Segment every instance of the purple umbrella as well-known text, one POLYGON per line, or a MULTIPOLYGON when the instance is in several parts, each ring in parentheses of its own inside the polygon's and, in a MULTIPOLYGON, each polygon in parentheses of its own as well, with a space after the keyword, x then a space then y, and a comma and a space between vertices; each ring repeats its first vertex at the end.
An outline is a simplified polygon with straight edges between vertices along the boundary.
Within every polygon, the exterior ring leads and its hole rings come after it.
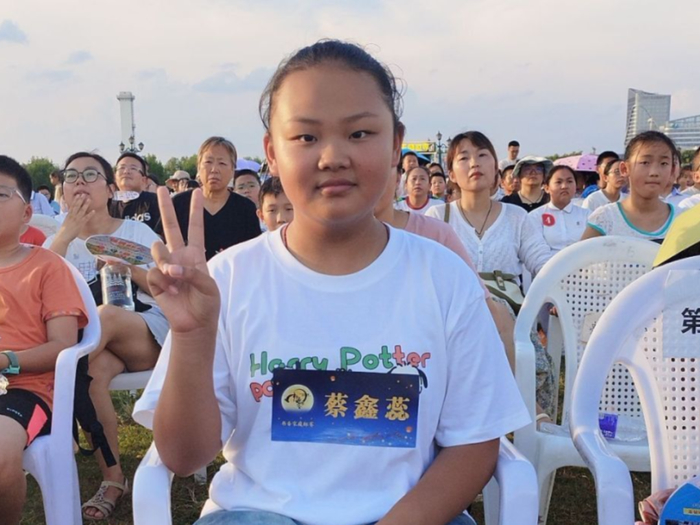
POLYGON ((554 161, 554 165, 562 165, 567 166, 577 171, 587 171, 592 172, 596 171, 596 164, 598 156, 594 154, 587 154, 583 155, 577 155, 561 158, 554 161))

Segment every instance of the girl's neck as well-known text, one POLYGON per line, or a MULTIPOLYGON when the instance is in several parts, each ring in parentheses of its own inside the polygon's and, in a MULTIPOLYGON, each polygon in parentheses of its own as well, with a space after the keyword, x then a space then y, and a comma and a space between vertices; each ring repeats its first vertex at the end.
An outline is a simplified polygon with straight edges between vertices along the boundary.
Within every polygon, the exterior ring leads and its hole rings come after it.
POLYGON ((111 235, 120 227, 122 220, 111 217, 105 208, 103 212, 97 212, 81 229, 79 236, 80 239, 85 239, 93 235, 111 235))
POLYGON ((481 212, 486 213, 491 205, 490 190, 486 189, 478 192, 464 191, 463 189, 459 203, 464 210, 479 213, 481 212))
POLYGON ((606 187, 600 190, 607 197, 610 202, 616 202, 620 199, 621 190, 614 188, 610 185, 606 185, 606 187))
POLYGON ((667 204, 657 196, 650 198, 646 198, 639 195, 632 190, 629 197, 622 201, 622 203, 627 205, 628 208, 642 213, 657 211, 658 209, 667 207, 667 204))
POLYGON ((379 220, 390 225, 395 228, 400 229, 405 229, 409 219, 409 212, 398 210, 390 206, 379 211, 375 211, 375 217, 379 220))
POLYGON ((305 266, 316 272, 329 275, 348 275, 359 271, 370 265, 383 251, 388 241, 388 231, 384 225, 371 214, 356 222, 332 228, 303 216, 296 216, 286 229, 287 249, 305 266))
POLYGON ((538 202, 541 198, 544 191, 542 187, 538 186, 532 186, 522 185, 519 193, 522 200, 523 196, 528 201, 533 203, 538 202))

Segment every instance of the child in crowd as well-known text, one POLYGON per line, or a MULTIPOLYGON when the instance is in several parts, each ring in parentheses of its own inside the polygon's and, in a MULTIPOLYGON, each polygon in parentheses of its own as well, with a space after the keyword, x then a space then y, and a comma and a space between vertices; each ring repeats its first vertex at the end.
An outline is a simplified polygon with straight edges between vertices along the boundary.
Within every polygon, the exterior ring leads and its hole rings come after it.
POLYGON ((630 196, 620 202, 601 206, 590 215, 583 239, 606 235, 623 235, 652 240, 663 240, 675 216, 675 208, 659 198, 672 175, 676 149, 672 140, 662 133, 655 131, 647 131, 636 136, 627 145, 623 161, 620 165, 621 174, 629 180, 630 196))
POLYGON ((261 187, 260 181, 256 172, 249 169, 241 169, 234 172, 233 184, 234 192, 248 198, 257 206, 259 202, 259 195, 261 187))
POLYGON ((259 195, 259 206, 257 213, 260 220, 264 223, 266 230, 271 232, 292 221, 294 214, 293 206, 285 194, 279 177, 271 177, 262 184, 259 195))
POLYGON ((445 175, 442 171, 436 171, 431 173, 430 178, 430 194, 433 199, 437 199, 445 203, 446 193, 446 187, 447 183, 445 175))
POLYGON ((409 169, 406 173, 406 185, 407 195, 395 204, 395 209, 423 214, 432 207, 442 203, 441 200, 431 197, 430 190, 431 186, 430 181, 430 173, 426 167, 422 166, 417 166, 409 169))
POLYGON ((622 189, 626 185, 627 181, 620 171, 621 160, 617 159, 612 159, 604 165, 601 171, 601 180, 602 188, 586 197, 580 207, 593 211, 604 205, 621 201, 626 195, 622 193, 622 189))
POLYGON ((32 207, 29 203, 32 189, 31 177, 21 165, 9 157, 0 155, 0 349, 0 471, 0 520, 3 524, 14 525, 19 523, 26 494, 26 479, 22 466, 24 449, 29 446, 36 437, 48 434, 51 428, 51 415, 54 385, 54 371, 57 357, 62 350, 75 344, 78 339, 78 330, 86 325, 87 321, 84 304, 69 268, 56 254, 39 247, 20 244, 20 232, 32 217, 32 207))
MULTIPOLYGON (((532 224, 534 228, 540 231, 554 254, 579 240, 585 230, 590 211, 571 203, 576 191, 576 174, 569 166, 555 166, 547 175, 544 180, 545 190, 550 196, 550 202, 534 210, 528 214, 528 219, 532 224)), ((600 190, 589 197, 600 193, 606 190, 600 190)), ((606 188, 610 188, 609 181, 606 188)))
POLYGON ((449 204, 451 202, 460 200, 461 196, 461 190, 458 185, 454 182, 448 179, 446 190, 445 202, 449 204))
MULTIPOLYGON (((146 278, 147 268, 133 265, 129 267, 132 282, 139 288, 134 295, 136 311, 130 311, 114 305, 102 304, 98 296, 99 313, 102 330, 100 344, 90 356, 90 396, 110 447, 117 461, 116 465, 108 467, 100 451, 95 454, 104 479, 94 497, 83 505, 83 516, 87 519, 105 519, 111 514, 120 498, 128 492, 128 483, 119 463, 118 444, 118 422, 109 389, 110 380, 125 371, 141 371, 153 368, 169 328, 167 320, 153 298, 146 278)), ((68 212, 57 234, 48 238, 44 246, 62 256, 77 268, 94 290, 99 289, 99 260, 87 250, 86 239, 91 236, 101 234, 129 240, 148 247, 160 238, 144 222, 120 219, 110 216, 108 206, 115 180, 112 166, 102 157, 94 153, 80 152, 69 156, 63 171, 63 190, 68 212)))
MULTIPOLYGON (((298 52, 278 67, 261 99, 261 111, 267 131, 263 142, 272 171, 278 174, 295 209, 294 221, 280 229, 222 253, 205 266, 201 223, 190 223, 189 245, 183 243, 168 197, 162 199, 167 245, 153 248, 160 267, 148 274, 157 298, 171 320, 172 332, 150 383, 135 409, 135 419, 153 425, 155 442, 163 462, 178 475, 187 475, 214 459, 223 446, 226 463, 214 479, 199 525, 251 523, 307 524, 311 525, 437 523, 474 524, 463 511, 492 475, 498 452, 498 438, 529 421, 475 276, 457 255, 436 243, 385 225, 373 213, 399 160, 404 127, 399 120, 400 99, 392 73, 359 47, 336 41, 322 41, 298 52), (385 297, 403 308, 387 308, 385 297)), ((201 214, 202 194, 194 191, 192 216, 201 214)))

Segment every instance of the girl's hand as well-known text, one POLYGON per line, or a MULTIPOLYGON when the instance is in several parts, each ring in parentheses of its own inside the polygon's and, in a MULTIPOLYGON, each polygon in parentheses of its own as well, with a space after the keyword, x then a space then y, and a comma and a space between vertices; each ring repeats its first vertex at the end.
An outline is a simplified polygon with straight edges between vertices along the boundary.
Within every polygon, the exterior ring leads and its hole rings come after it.
POLYGON ((171 198, 166 188, 160 186, 157 192, 166 245, 159 241, 152 246, 152 254, 158 266, 148 271, 148 282, 152 295, 168 319, 173 334, 188 333, 202 329, 216 329, 219 317, 220 301, 219 291, 215 281, 209 276, 205 258, 203 216, 203 196, 200 189, 195 189, 192 195, 187 245, 184 243, 171 198))
POLYGON ((57 237, 60 237, 64 242, 69 243, 77 238, 83 228, 95 213, 95 211, 90 209, 91 200, 89 196, 85 194, 79 194, 73 202, 59 230, 57 237))

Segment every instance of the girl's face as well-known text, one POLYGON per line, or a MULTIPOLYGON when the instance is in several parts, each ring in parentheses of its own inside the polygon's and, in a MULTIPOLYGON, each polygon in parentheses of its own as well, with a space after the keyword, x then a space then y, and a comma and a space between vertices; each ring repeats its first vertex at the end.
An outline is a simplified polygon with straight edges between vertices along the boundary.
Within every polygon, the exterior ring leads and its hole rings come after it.
POLYGON ((450 179, 458 185, 462 191, 476 192, 486 190, 490 190, 496 183, 497 168, 495 159, 491 152, 485 148, 478 148, 470 140, 464 139, 459 144, 449 173, 450 179))
POLYGON ((109 200, 112 195, 112 191, 107 182, 102 166, 95 159, 88 157, 82 157, 74 160, 67 166, 65 171, 74 170, 80 173, 96 171, 98 174, 97 178, 91 182, 86 182, 83 175, 78 176, 74 183, 70 183, 64 180, 63 187, 64 198, 69 210, 78 199, 88 199, 90 205, 90 209, 98 211, 106 210, 109 200))
POLYGON ((694 184, 693 176, 693 172, 689 170, 682 170, 678 178, 679 190, 682 191, 686 189, 694 184))
POLYGON ((631 193, 649 199, 656 197, 663 191, 672 176, 672 153, 665 143, 655 143, 643 144, 638 147, 630 160, 621 162, 620 167, 621 174, 629 180, 631 193))
POLYGON ((567 169, 560 169, 554 173, 545 187, 545 191, 550 195, 552 204, 561 210, 569 205, 576 192, 576 183, 574 175, 567 169))
POLYGON ((269 131, 263 140, 271 171, 278 174, 295 211, 295 224, 314 222, 329 225, 349 224, 371 218, 376 204, 386 189, 389 175, 394 173, 400 157, 401 135, 394 130, 393 116, 372 76, 336 64, 328 63, 289 74, 274 95, 269 131))
POLYGON ((626 178, 622 174, 620 168, 621 161, 613 161, 609 167, 607 176, 605 176, 606 182, 606 187, 610 187, 616 190, 619 190, 626 185, 626 178))
POLYGON ((430 184, 428 174, 422 169, 413 169, 407 179, 406 186, 408 194, 414 200, 424 200, 429 196, 430 184))
POLYGON ((204 151, 198 166, 198 172, 197 174, 206 193, 214 193, 224 191, 228 191, 228 184, 232 180, 235 168, 232 162, 230 151, 220 144, 215 144, 204 151))

